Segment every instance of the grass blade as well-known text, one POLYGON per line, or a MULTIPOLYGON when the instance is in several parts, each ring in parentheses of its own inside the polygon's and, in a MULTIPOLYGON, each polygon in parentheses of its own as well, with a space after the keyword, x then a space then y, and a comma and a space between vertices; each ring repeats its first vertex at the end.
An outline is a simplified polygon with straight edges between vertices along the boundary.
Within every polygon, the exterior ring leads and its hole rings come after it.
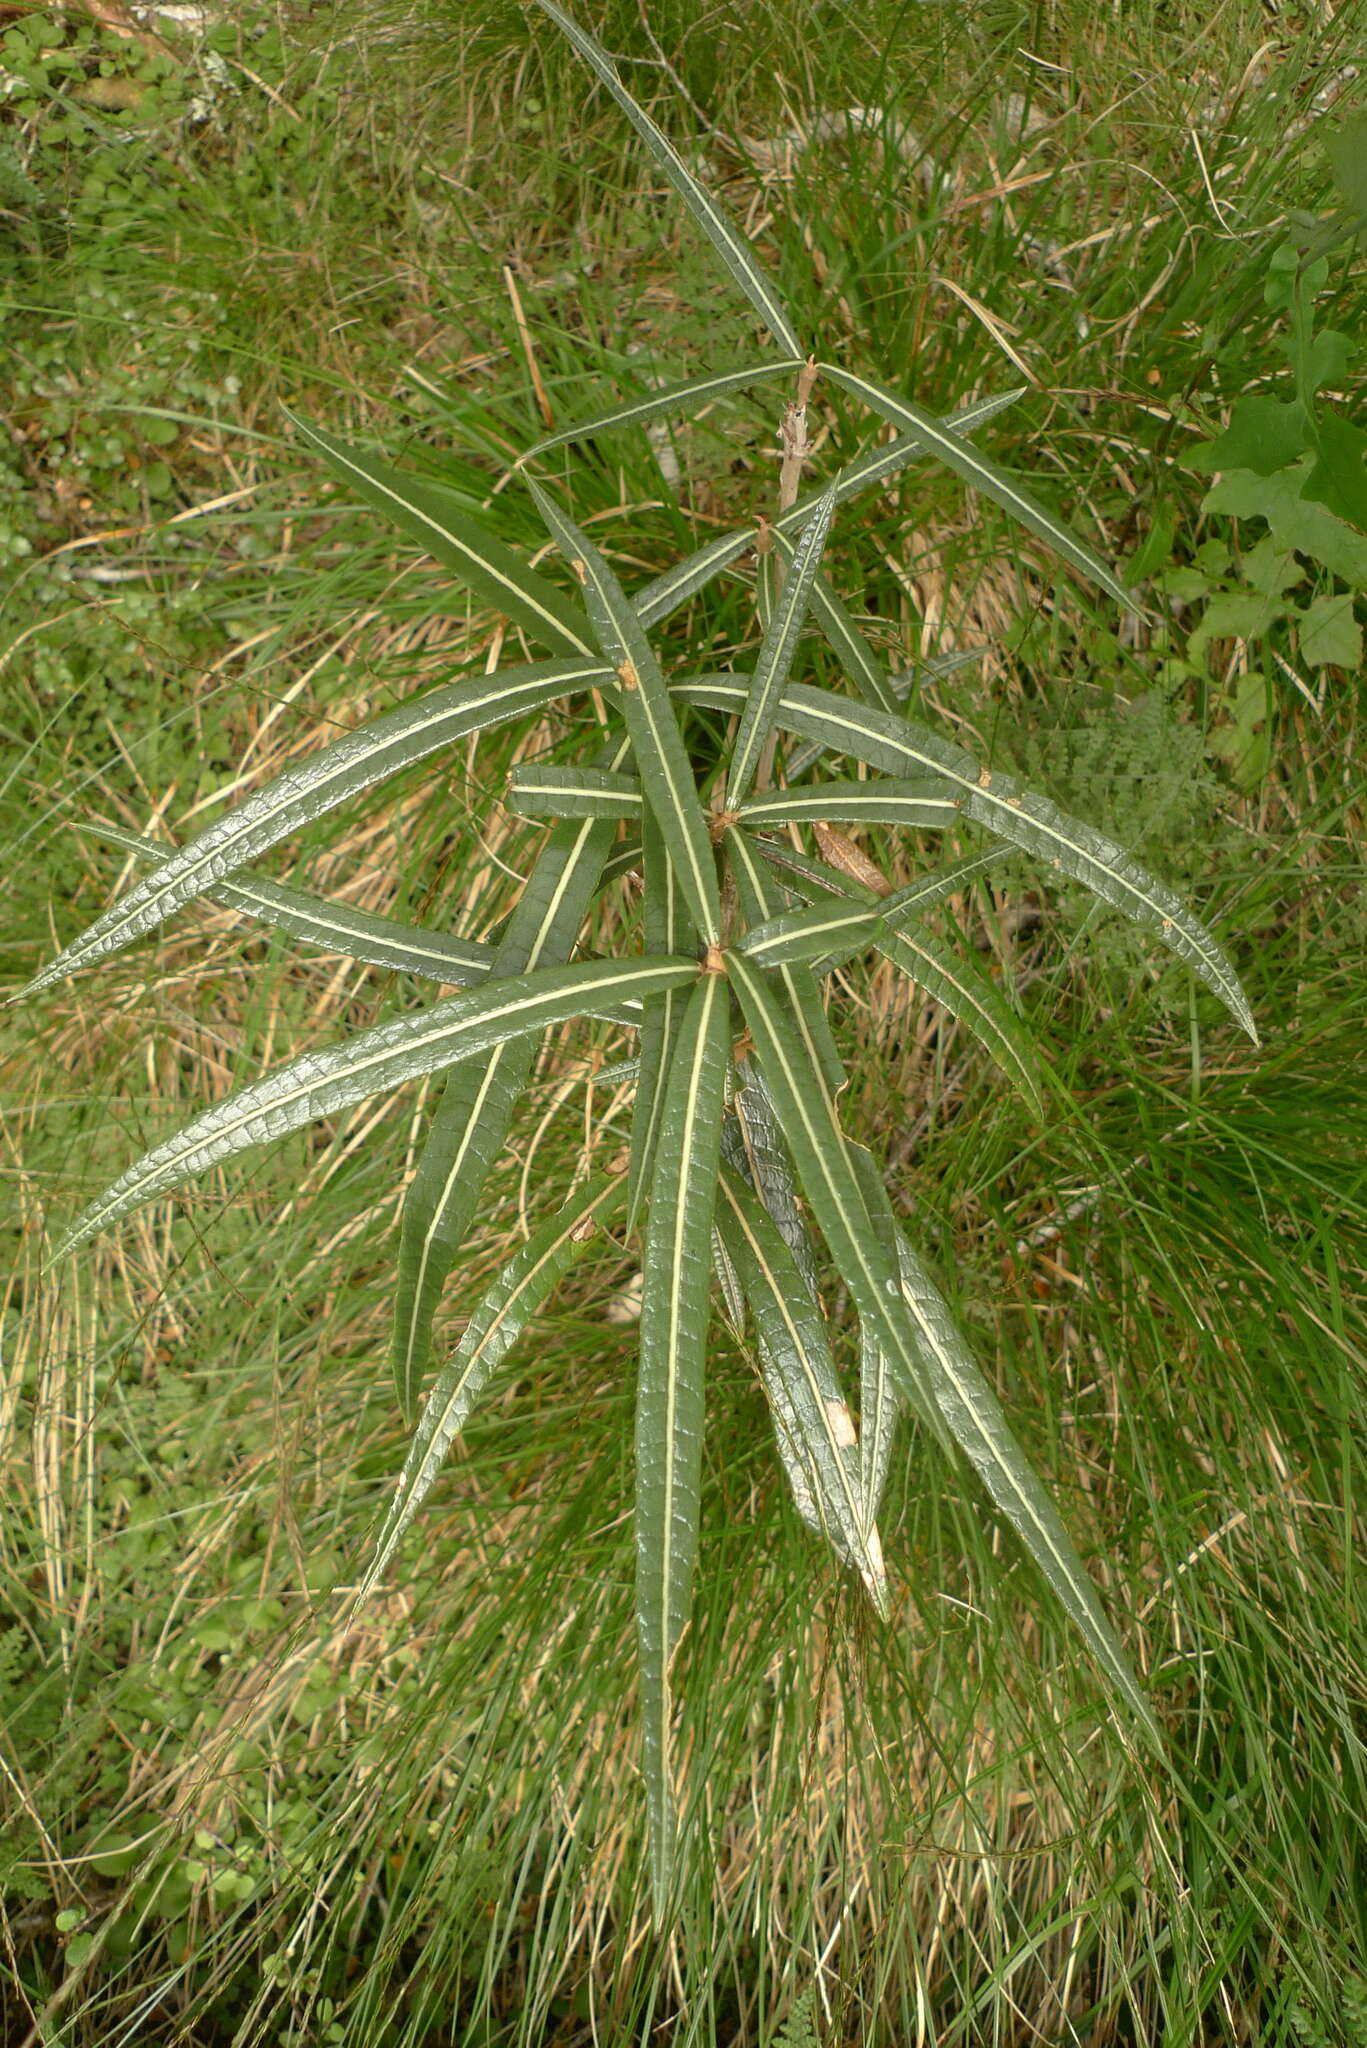
POLYGON ((594 650, 587 620, 579 609, 473 517, 456 511, 438 486, 367 457, 287 409, 286 417, 322 454, 331 468, 452 574, 541 645, 560 653, 590 655, 594 650))
POLYGON ((1051 548, 1126 607, 1138 610, 1137 601, 1095 552, 1080 541, 998 465, 965 443, 960 435, 915 406, 844 370, 824 363, 819 367, 842 389, 866 404, 904 432, 917 438, 923 447, 967 482, 983 492, 1018 522, 1046 541, 1051 548))
POLYGON ((720 1131, 729 1046, 729 994, 723 974, 704 972, 688 1003, 668 1079, 652 1183, 643 1268, 640 1359, 636 1421, 636 1607, 644 1730, 644 1765, 650 1826, 652 1893, 657 1924, 664 1920, 672 1873, 675 1815, 671 1778, 671 1662, 688 1618, 698 1536, 706 1339, 710 1310, 711 1242, 719 1168, 720 1131))
POLYGON ((615 665, 619 704, 631 739, 645 798, 658 822, 670 859, 678 865, 681 882, 700 935, 705 944, 717 944, 720 936, 720 905, 715 861, 689 758, 670 702, 668 688, 640 621, 608 564, 584 534, 537 485, 529 486, 556 543, 582 576, 591 619, 615 665))
POLYGON ((717 252, 725 268, 780 346, 791 356, 806 356, 784 304, 746 243, 706 189, 689 170, 661 130, 626 89, 605 50, 551 0, 537 1, 612 94, 683 201, 685 207, 717 252))
POLYGON ((857 1570, 880 1616, 887 1617, 887 1592, 883 1555, 876 1529, 866 1520, 856 1431, 835 1370, 821 1317, 803 1284, 792 1254, 763 1206, 734 1174, 722 1171, 719 1228, 740 1277, 762 1344, 764 1375, 779 1431, 787 1434, 794 1464, 800 1469, 818 1526, 837 1553, 857 1570))
POLYGON ((828 491, 819 501, 792 556, 792 566, 756 657, 746 704, 728 767, 728 801, 733 809, 743 800, 754 778, 794 656, 820 566, 821 558, 835 509, 834 495, 828 491))
POLYGON ((624 1196, 623 1178, 619 1175, 587 1181, 556 1215, 535 1231, 491 1284, 472 1314, 457 1350, 439 1376, 426 1403, 372 1559, 354 1596, 357 1607, 368 1598, 438 1475, 454 1438, 463 1428, 494 1370, 573 1262, 621 1204, 624 1196))
POLYGON ((272 780, 230 813, 217 819, 135 886, 44 968, 20 994, 28 996, 113 953, 163 922, 184 903, 363 790, 465 736, 511 722, 569 692, 612 680, 612 672, 598 661, 561 660, 517 668, 444 687, 348 733, 272 780))
POLYGON ((342 1045, 295 1060, 214 1105, 169 1140, 145 1154, 78 1218, 53 1255, 59 1259, 148 1199, 243 1151, 425 1074, 452 1066, 503 1040, 534 1033, 578 1015, 592 1014, 595 999, 639 998, 691 980, 699 971, 695 961, 647 958, 626 962, 591 962, 535 974, 510 977, 364 1031, 342 1045))

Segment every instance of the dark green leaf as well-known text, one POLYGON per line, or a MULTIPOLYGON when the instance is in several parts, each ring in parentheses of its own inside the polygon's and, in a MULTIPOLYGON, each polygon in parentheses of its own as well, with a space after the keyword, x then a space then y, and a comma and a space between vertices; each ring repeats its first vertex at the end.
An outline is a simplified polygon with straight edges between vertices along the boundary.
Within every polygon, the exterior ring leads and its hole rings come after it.
POLYGON ((670 1672, 673 1657, 688 1618, 698 1535, 706 1341, 710 1315, 711 1241, 718 1180, 720 1133, 729 1045, 727 986, 722 975, 703 974, 687 1006, 666 1087, 652 1182, 643 1269, 636 1444, 637 1627, 641 1675, 646 1790, 650 1823, 652 1888, 657 1919, 663 1914, 670 1884, 675 1824, 670 1764, 672 1710, 670 1672))
POLYGON ((669 697, 668 688, 639 619, 605 559, 583 533, 537 485, 530 485, 534 498, 558 546, 582 576, 590 617, 615 668, 619 704, 632 743, 645 797, 659 825, 702 940, 709 945, 719 942, 720 906, 714 858, 689 759, 669 697))
POLYGON ((592 651, 592 640, 584 614, 471 515, 456 510, 438 486, 362 455, 297 415, 286 413, 292 424, 320 450, 331 467, 453 575, 510 620, 524 628, 535 642, 559 652, 588 656, 592 651))
POLYGON ((109 909, 29 984, 28 995, 102 959, 163 922, 186 902, 365 789, 469 734, 511 722, 568 692, 611 681, 613 672, 596 661, 561 660, 511 669, 444 687, 346 734, 273 779, 232 812, 214 821, 109 909))
POLYGON ((647 958, 625 962, 595 962, 504 979, 370 1029, 322 1053, 310 1053, 220 1101, 169 1140, 148 1152, 83 1213, 59 1245, 53 1258, 61 1258, 147 1200, 242 1151, 431 1072, 450 1067, 494 1045, 593 1012, 596 1001, 638 998, 689 982, 699 972, 695 961, 647 958))

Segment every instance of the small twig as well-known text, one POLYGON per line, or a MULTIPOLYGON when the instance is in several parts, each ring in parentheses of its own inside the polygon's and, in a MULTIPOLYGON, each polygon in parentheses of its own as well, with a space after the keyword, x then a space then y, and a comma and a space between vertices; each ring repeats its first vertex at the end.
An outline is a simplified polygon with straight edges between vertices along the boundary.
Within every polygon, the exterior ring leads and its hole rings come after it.
POLYGON ((778 507, 780 514, 789 509, 797 500, 803 467, 810 452, 806 429, 806 411, 817 377, 817 359, 810 357, 799 373, 795 399, 786 407, 780 430, 783 454, 780 476, 778 507))
POLYGON ((541 417, 548 431, 554 432, 556 424, 554 413, 537 364, 531 334, 524 314, 512 263, 505 261, 502 266, 506 286, 541 417))
MULTIPOLYGON (((100 27, 113 35, 134 43, 149 55, 162 56, 174 62, 181 61, 170 45, 154 32, 143 27, 122 0, 80 0, 79 11, 84 13, 100 27)), ((62 11, 71 11, 68 0, 62 11)))

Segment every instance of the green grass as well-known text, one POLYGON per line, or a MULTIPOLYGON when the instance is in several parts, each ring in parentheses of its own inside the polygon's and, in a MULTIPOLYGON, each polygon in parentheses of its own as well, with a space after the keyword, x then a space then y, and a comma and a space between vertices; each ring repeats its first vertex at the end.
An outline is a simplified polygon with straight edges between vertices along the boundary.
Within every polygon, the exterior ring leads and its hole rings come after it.
MULTIPOLYGON (((899 1454, 885 1530, 895 1615, 884 1630, 823 1560, 786 1501, 751 1365, 717 1350, 697 1610, 681 1676, 698 1852, 666 1947, 650 1932, 631 1657, 630 1337, 601 1318, 631 1268, 587 1265, 506 1369, 383 1595, 346 1627, 333 1589, 355 1581, 404 1450, 384 1367, 396 1181, 414 1154, 417 1101, 352 1114, 42 1274, 43 1240, 138 1149, 239 1078, 385 1012, 395 983, 201 914, 0 1022, 7 1189, 0 1518, 0 2002, 9 2039, 81 2044, 794 2042, 1277 2044, 1367 2041, 1361 1547, 1367 1356, 1359 679, 1328 671, 1317 709, 1290 685, 1270 694, 1265 770, 1241 783, 1223 747, 1242 671, 1269 653, 1221 641, 1185 680, 1162 669, 1200 610, 1125 632, 954 490, 913 473, 832 546, 843 585, 892 651, 993 640, 987 659, 922 696, 924 713, 1075 805, 1150 832, 1139 852, 1221 922, 1267 1040, 1253 1055, 1155 954, 1020 871, 962 907, 965 935, 1021 987, 1060 1093, 1041 1130, 928 1005, 889 1015, 885 988, 852 972, 851 1103, 891 1140, 894 1188, 1076 1535, 1172 1740, 1173 1777, 1129 1755, 1091 1675, 965 1474, 916 1437, 899 1454)), ((0 518, 22 540, 0 621, 9 977, 17 984, 108 899, 120 856, 69 829, 81 815, 181 824, 248 759, 260 778, 317 729, 374 712, 486 649, 489 623, 328 486, 283 429, 280 400, 484 499, 540 423, 501 262, 508 257, 556 421, 739 349, 747 324, 685 229, 661 228, 649 166, 561 50, 539 53, 517 8, 330 19, 300 10, 222 53, 259 76, 201 131, 179 125, 191 80, 152 78, 145 133, 68 95, 60 136, 7 105, 0 120, 46 205, 6 215, 0 308, 19 427, 0 518)), ((1211 530, 1183 450, 1281 366, 1258 293, 1288 211, 1330 204, 1313 130, 1290 132, 1363 35, 1361 8, 1276 25, 1271 76, 1245 75, 1270 33, 1263 9, 824 8, 796 35, 791 7, 737 3, 735 33, 652 7, 660 45, 721 132, 708 167, 763 233, 801 319, 841 334, 854 371, 905 363, 908 391, 930 407, 1025 380, 1036 387, 988 439, 1109 555, 1172 531, 1156 570, 1187 564, 1211 530), (893 106, 936 160, 933 188, 898 167, 893 125, 772 162, 755 146, 821 106, 893 106), (1020 146, 1002 124, 1011 92, 1049 121, 1020 146), (1028 237, 1063 248, 1072 291, 1032 260, 1028 237), (1044 170, 993 212, 978 194, 1044 170)), ((548 728, 411 777, 298 868, 370 906, 484 933, 508 907, 506 767, 557 742, 548 728)), ((774 493, 764 395, 676 433, 681 492, 641 439, 609 438, 575 475, 575 512, 632 577, 774 493)), ((474 1290, 608 1108, 566 1057, 545 1068, 523 1154, 497 1180, 474 1290)), ((707 617, 721 648, 756 636, 743 576, 707 617)), ((1363 331, 1362 263, 1342 252, 1334 325, 1363 331)), ((635 8, 584 9, 612 47, 646 56, 635 8)), ((535 513, 515 485, 493 499, 511 543, 541 546, 535 513)), ((853 450, 854 418, 831 401, 821 465, 853 450)))

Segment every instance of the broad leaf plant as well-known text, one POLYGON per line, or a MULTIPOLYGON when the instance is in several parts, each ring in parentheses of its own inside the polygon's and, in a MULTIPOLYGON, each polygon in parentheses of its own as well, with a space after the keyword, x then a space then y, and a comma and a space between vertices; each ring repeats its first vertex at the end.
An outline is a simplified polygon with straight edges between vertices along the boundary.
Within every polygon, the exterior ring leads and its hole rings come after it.
POLYGON ((607 53, 551 0, 536 1, 623 110, 768 334, 773 359, 707 375, 575 424, 522 458, 777 378, 794 384, 781 424, 785 459, 773 516, 727 533, 633 591, 559 501, 529 480, 537 510, 574 579, 573 598, 426 485, 296 421, 331 467, 546 656, 457 680, 355 729, 286 771, 178 849, 113 831, 149 872, 29 984, 33 993, 109 956, 203 895, 330 951, 459 990, 261 1076, 133 1163, 72 1225, 59 1256, 107 1230, 141 1203, 252 1147, 426 1075, 446 1077, 402 1216, 391 1355, 397 1398, 416 1431, 361 1590, 374 1588, 501 1359, 598 1232, 640 1243, 641 1293, 635 1433, 636 1616, 652 1890, 657 1917, 668 1914, 676 1846, 671 1668, 688 1619, 697 1551, 708 1332, 714 1309, 749 1334, 795 1506, 887 1613, 887 1585, 877 1520, 896 1424, 905 1410, 967 1459, 1065 1610, 1133 1723, 1157 1740, 1150 1708, 1067 1531, 891 1204, 877 1159, 843 1127, 838 1099, 845 1077, 824 1001, 829 971, 856 956, 880 954, 962 1023, 1032 1104, 1040 1095, 1028 1037, 998 987, 939 938, 929 913, 1013 848, 1089 889, 1176 954, 1256 1039, 1250 1010, 1226 954, 1190 909, 1119 846, 904 714, 905 679, 889 674, 823 575, 823 549, 840 510, 914 461, 941 462, 1122 604, 1129 595, 1097 557, 972 441, 975 430, 1018 393, 974 403, 944 419, 812 352, 751 249, 620 79, 607 53), (576 697, 598 707, 597 752, 580 766, 529 765, 514 772, 508 804, 550 826, 496 943, 479 943, 354 910, 253 873, 257 857, 417 761, 576 697), (575 1018, 606 1019, 636 1035, 630 1162, 577 1184, 478 1299, 453 1356, 433 1361, 433 1319, 547 1031, 575 1018), (751 669, 665 674, 651 631, 750 551, 757 551, 761 638, 751 669), (802 495, 806 403, 820 380, 863 404, 896 435, 802 495), (848 830, 869 823, 983 836, 983 845, 895 888, 849 849, 848 830), (579 950, 597 900, 630 873, 639 878, 643 951, 605 959, 579 950), (818 1235, 859 1319, 857 1411, 838 1375, 816 1279, 818 1235), (700 778, 680 725, 696 706, 730 715, 728 746, 700 778), (800 637, 814 629, 835 651, 845 694, 794 680, 800 637))

